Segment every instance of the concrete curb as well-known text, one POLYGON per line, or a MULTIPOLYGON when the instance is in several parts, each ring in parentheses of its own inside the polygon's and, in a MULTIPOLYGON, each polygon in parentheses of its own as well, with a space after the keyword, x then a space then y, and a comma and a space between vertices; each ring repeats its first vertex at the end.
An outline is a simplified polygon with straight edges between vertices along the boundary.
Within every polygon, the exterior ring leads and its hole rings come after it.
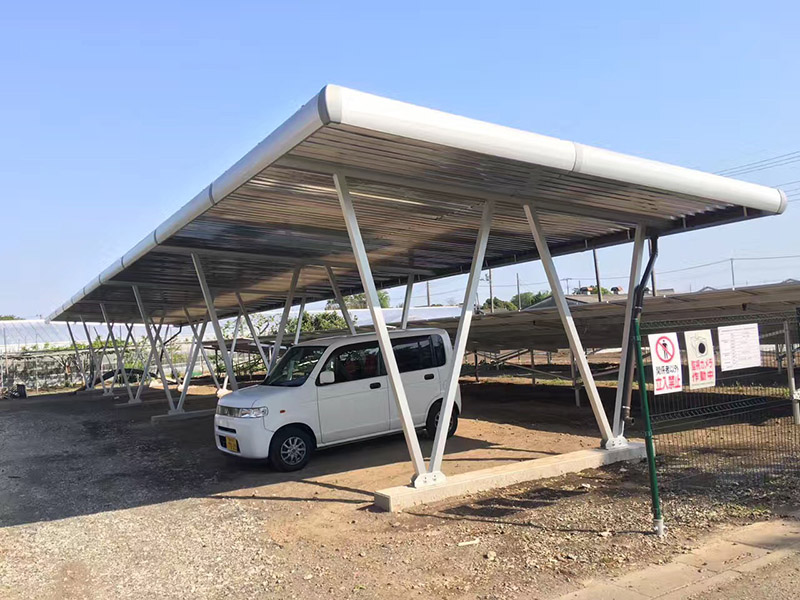
POLYGON ((450 498, 508 486, 524 482, 548 478, 599 467, 617 462, 640 459, 645 456, 645 445, 639 442, 632 442, 626 447, 607 450, 598 448, 567 453, 560 455, 525 461, 450 476, 442 483, 420 488, 408 486, 400 486, 377 491, 374 495, 374 504, 380 509, 391 512, 398 512, 416 505, 440 501, 450 498))
POLYGON ((721 587, 747 574, 772 566, 800 551, 800 522, 782 519, 758 523, 732 531, 697 549, 677 557, 670 563, 652 566, 607 582, 590 583, 587 587, 562 596, 557 600, 683 600, 721 587))

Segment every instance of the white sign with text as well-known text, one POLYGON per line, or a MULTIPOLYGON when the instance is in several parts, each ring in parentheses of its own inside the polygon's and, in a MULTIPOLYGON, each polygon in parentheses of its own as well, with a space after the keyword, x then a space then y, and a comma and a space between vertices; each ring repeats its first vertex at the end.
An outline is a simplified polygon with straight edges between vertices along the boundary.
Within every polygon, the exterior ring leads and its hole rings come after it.
POLYGON ((720 348, 721 371, 727 371, 757 367, 761 366, 761 359, 758 323, 720 327, 718 329, 718 336, 720 348))

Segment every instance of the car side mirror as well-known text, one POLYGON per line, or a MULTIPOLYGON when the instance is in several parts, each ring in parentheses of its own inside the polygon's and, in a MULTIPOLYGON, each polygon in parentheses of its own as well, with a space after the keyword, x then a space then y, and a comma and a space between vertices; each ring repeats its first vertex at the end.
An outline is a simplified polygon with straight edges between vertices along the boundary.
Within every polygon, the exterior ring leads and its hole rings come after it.
POLYGON ((319 381, 321 385, 326 385, 331 384, 335 382, 335 376, 334 371, 326 370, 321 372, 319 377, 319 381))

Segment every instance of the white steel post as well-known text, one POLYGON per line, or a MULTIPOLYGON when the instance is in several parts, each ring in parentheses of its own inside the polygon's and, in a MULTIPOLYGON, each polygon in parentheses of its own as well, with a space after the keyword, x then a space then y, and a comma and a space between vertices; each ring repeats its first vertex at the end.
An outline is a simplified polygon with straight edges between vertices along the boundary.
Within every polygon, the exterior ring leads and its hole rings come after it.
POLYGON ((794 425, 800 425, 800 398, 798 398, 796 388, 794 376, 794 365, 793 346, 790 333, 790 329, 788 321, 784 321, 784 337, 786 349, 786 362, 789 390, 792 403, 794 425))
POLYGON ((563 291, 560 287, 558 275, 537 214, 532 203, 524 203, 523 208, 534 238, 536 247, 545 270, 554 300, 572 351, 576 359, 578 368, 586 390, 596 420, 601 434, 603 444, 606 448, 623 446, 628 443, 622 438, 614 439, 613 434, 606 415, 578 333, 563 291))
POLYGON ((452 413, 471 323, 474 311, 473 306, 476 296, 490 231, 494 207, 494 201, 486 201, 484 205, 470 270, 464 295, 462 307, 453 350, 452 365, 447 384, 444 400, 441 407, 438 425, 434 439, 429 468, 429 473, 444 478, 441 468, 450 421, 452 413))
MULTIPOLYGON (((233 334, 232 342, 230 350, 231 361, 233 365, 240 327, 242 316, 243 315, 239 314, 236 319, 233 334)), ((223 382, 222 389, 227 390, 229 380, 232 375, 233 377, 233 370, 231 370, 225 377, 223 382)))
POLYGON ((574 353, 570 350, 570 371, 574 393, 576 407, 581 408, 580 388, 577 383, 576 370, 576 363, 574 353))
POLYGON ((274 342, 267 373, 270 373, 278 357, 285 332, 296 289, 301 271, 301 267, 297 267, 293 273, 284 308, 274 342))
POLYGON ((211 321, 217 340, 219 349, 226 367, 226 371, 230 374, 231 389, 236 392, 239 388, 233 369, 232 361, 227 349, 223 333, 218 320, 213 298, 205 276, 199 256, 195 253, 192 253, 192 259, 205 302, 209 318, 211 321))
POLYGON ((80 318, 87 340, 91 365, 94 367, 88 379, 91 379, 87 385, 87 389, 94 389, 96 382, 97 374, 98 376, 97 369, 98 369, 92 341, 87 324, 81 315, 80 318))
MULTIPOLYGON (((425 463, 421 450, 398 367, 380 303, 368 258, 345 177, 339 173, 335 173, 333 177, 349 237, 367 302, 373 321, 374 328, 397 406, 405 438, 415 473, 412 484, 416 485, 426 483, 425 463)), ((340 301, 340 306, 344 307, 344 303, 340 301)))
MULTIPOLYGON (((641 270, 645 238, 645 226, 638 225, 635 230, 631 264, 624 317, 621 351, 613 417, 613 437, 623 437, 625 424, 622 415, 622 407, 625 400, 623 396, 624 390, 626 384, 625 380, 628 360, 633 358, 629 356, 630 345, 629 340, 631 333, 630 328, 634 305, 634 290, 638 284, 641 270)), ((633 374, 633 369, 630 373, 632 382, 633 374)))
POLYGON ((414 274, 410 274, 408 277, 402 311, 401 323, 400 328, 403 329, 407 329, 409 314, 412 298, 412 294, 414 282, 414 274))
MULTIPOLYGON (((134 403, 141 403, 141 397, 144 387, 148 385, 150 380, 150 365, 154 355, 155 349, 151 345, 146 362, 142 356, 140 351, 139 353, 139 357, 143 365, 143 371, 136 394, 134 401, 134 403)), ((161 331, 164 319, 163 316, 155 328, 157 333, 161 331)), ((149 340, 145 338, 145 342, 149 344, 149 340)), ((137 353, 138 351, 138 345, 137 347, 137 353)))
POLYGON ((113 332, 113 327, 109 319, 104 303, 100 303, 101 312, 106 323, 117 360, 117 369, 121 371, 124 384, 129 397, 129 401, 134 401, 134 396, 129 383, 127 373, 124 367, 124 361, 123 356, 117 344, 116 338, 113 332))
POLYGON ((301 332, 305 309, 306 301, 307 299, 305 293, 301 298, 297 320, 297 324, 293 343, 296 344, 295 345, 299 343, 301 332))
MULTIPOLYGON (((87 376, 83 367, 82 359, 78 350, 77 346, 69 321, 66 321, 66 323, 69 334, 73 347, 76 359, 76 363, 79 370, 82 378, 84 382, 85 387, 88 391, 89 387, 89 382, 87 376)), ((7 364, 6 366, 6 373, 7 371, 7 364)), ((5 330, 4 335, 5 337, 5 330)))
POLYGON ((164 390, 169 406, 169 413, 182 412, 176 410, 170 390, 168 381, 164 371, 163 366, 157 345, 158 333, 155 337, 151 328, 151 323, 148 317, 137 285, 133 285, 132 288, 141 317, 143 321, 148 339, 152 348, 153 356, 164 390))
POLYGON ((237 291, 235 294, 241 313, 244 317, 245 322, 249 330, 255 345, 263 363, 266 370, 268 367, 269 363, 259 338, 258 332, 254 326, 250 317, 246 310, 240 294, 237 291))
POLYGON ((206 350, 203 345, 203 337, 202 335, 198 337, 197 329, 190 316, 188 311, 184 306, 184 313, 192 332, 193 338, 200 348, 201 355, 208 369, 217 390, 219 391, 221 387, 218 380, 214 367, 207 354, 206 350))
MULTIPOLYGON (((195 364, 200 353, 200 349, 201 345, 197 343, 193 340, 191 351, 188 357, 188 362, 186 372, 182 384, 181 394, 177 406, 177 410, 182 411, 183 407, 190 384, 195 364)), ((201 326, 199 335, 201 339, 205 332, 207 321, 204 321, 201 326)))
POLYGON ((339 287, 333 270, 330 266, 326 266, 327 274, 333 290, 334 296, 340 308, 343 317, 346 322, 352 336, 356 334, 355 327, 343 296, 339 287))
POLYGON ((531 381, 532 385, 536 386, 536 382, 535 359, 535 353, 534 349, 529 349, 530 354, 531 370, 531 381))

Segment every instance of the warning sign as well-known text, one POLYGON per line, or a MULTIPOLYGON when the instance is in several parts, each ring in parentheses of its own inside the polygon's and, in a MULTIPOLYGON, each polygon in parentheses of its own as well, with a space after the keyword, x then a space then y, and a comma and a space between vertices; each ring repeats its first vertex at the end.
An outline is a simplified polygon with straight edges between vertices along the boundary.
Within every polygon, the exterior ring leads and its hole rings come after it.
POLYGON ((682 391, 682 376, 680 350, 676 333, 648 334, 648 341, 650 349, 653 370, 654 394, 658 395, 682 391))
POLYGON ((689 388, 693 390, 711 387, 715 387, 715 357, 711 331, 707 329, 705 330, 688 331, 684 333, 689 371, 689 388))

